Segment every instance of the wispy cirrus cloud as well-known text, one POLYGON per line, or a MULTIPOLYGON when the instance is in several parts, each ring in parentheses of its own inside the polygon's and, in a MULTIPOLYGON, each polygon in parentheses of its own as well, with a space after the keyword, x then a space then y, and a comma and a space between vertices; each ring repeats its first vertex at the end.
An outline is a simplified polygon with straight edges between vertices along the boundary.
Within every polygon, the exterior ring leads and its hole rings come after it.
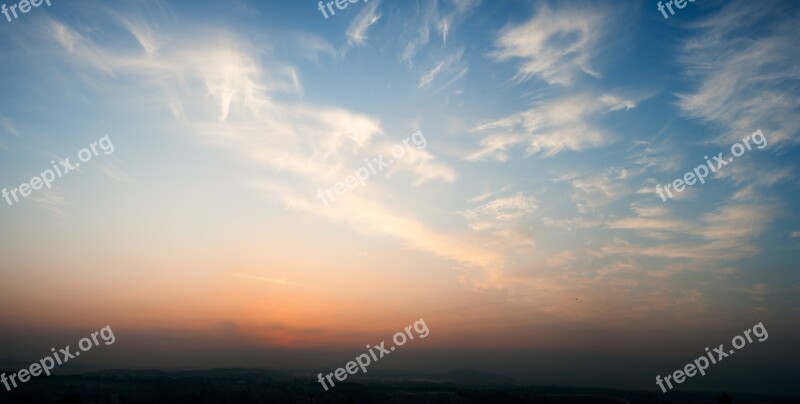
POLYGON ((582 216, 562 218, 554 218, 546 216, 542 218, 543 224, 548 227, 554 228, 567 231, 571 231, 574 229, 585 229, 599 226, 602 222, 596 219, 588 219, 582 216))
MULTIPOLYGON (((14 122, 10 118, 0 115, 0 128, 2 128, 4 133, 9 133, 13 135, 17 138, 21 137, 20 136, 19 132, 14 122)), ((0 143, 0 149, 9 150, 8 146, 1 142, 0 143)))
POLYGON ((358 14, 348 28, 346 32, 347 40, 347 48, 355 46, 360 46, 364 44, 368 38, 366 34, 370 27, 377 23, 381 19, 382 15, 378 10, 380 4, 380 0, 374 0, 365 6, 358 14))
POLYGON ((629 110, 636 107, 636 102, 632 100, 624 99, 623 98, 608 94, 604 94, 604 95, 600 97, 600 101, 609 106, 609 110, 613 111, 621 109, 629 110))
POLYGON ((711 262, 722 263, 753 256, 759 252, 759 248, 754 244, 754 240, 766 231, 769 224, 776 217, 775 208, 765 203, 743 203, 730 199, 711 212, 700 215, 696 220, 685 218, 675 218, 676 213, 662 207, 642 208, 640 204, 634 206, 636 217, 622 218, 608 222, 608 228, 632 230, 641 236, 661 235, 658 246, 653 246, 641 238, 636 244, 628 243, 607 248, 606 252, 612 254, 635 255, 673 259, 691 259, 701 262, 711 262))
POLYGON ((515 80, 526 81, 537 75, 548 84, 569 85, 575 82, 581 72, 596 78, 602 75, 590 66, 596 52, 608 31, 608 16, 601 10, 578 9, 573 7, 563 7, 556 9, 544 5, 539 8, 534 16, 524 23, 504 29, 495 40, 496 49, 491 55, 498 61, 510 61, 521 60, 515 80))
POLYGON ((481 205, 457 212, 466 218, 473 231, 486 232, 497 238, 504 240, 504 244, 509 243, 520 246, 534 246, 534 240, 525 219, 529 219, 539 206, 536 198, 520 192, 513 195, 495 198, 481 205))
MULTIPOLYGON (((383 186, 376 179, 367 187, 356 189, 336 203, 325 206, 318 200, 314 190, 330 187, 362 166, 365 157, 388 155, 396 142, 388 139, 380 119, 342 108, 306 103, 296 98, 300 78, 291 67, 275 61, 267 68, 250 52, 253 48, 244 39, 198 29, 192 37, 218 36, 204 47, 175 40, 167 47, 152 54, 143 51, 139 54, 102 45, 79 35, 63 23, 55 23, 55 41, 64 53, 64 62, 79 70, 96 70, 131 76, 142 94, 171 112, 190 138, 207 146, 229 151, 263 168, 267 174, 242 180, 242 184, 271 200, 284 203, 286 207, 360 232, 397 238, 411 248, 456 262, 479 271, 495 271, 504 266, 504 256, 475 244, 470 238, 447 233, 427 225, 422 218, 400 212, 394 205, 392 194, 410 186, 421 186, 432 181, 453 182, 457 175, 454 169, 437 158, 431 151, 411 148, 401 160, 394 164, 388 173, 409 176, 399 180, 391 176, 392 186, 383 186), (269 174, 280 172, 280 177, 269 174)), ((86 75, 94 87, 100 88, 106 75, 86 75)), ((132 19, 125 27, 143 23, 132 19)), ((157 39, 161 32, 151 30, 157 39)))
MULTIPOLYGON (((638 140, 653 132, 642 123, 652 110, 666 111, 659 99, 639 110, 640 99, 616 77, 601 79, 604 41, 611 40, 607 13, 575 12, 555 5, 516 25, 502 29, 507 20, 517 21, 518 8, 507 14, 487 4, 487 14, 467 20, 478 1, 419 1, 421 19, 408 24, 412 33, 399 49, 401 62, 420 65, 411 77, 387 75, 386 88, 373 87, 356 95, 335 93, 343 88, 352 88, 368 69, 349 63, 322 34, 288 32, 285 44, 269 44, 273 32, 182 21, 179 27, 125 14, 112 18, 107 35, 93 35, 72 20, 50 20, 40 32, 48 36, 41 42, 58 66, 75 73, 71 81, 85 80, 84 92, 116 90, 118 105, 147 105, 173 118, 147 122, 233 159, 220 174, 245 190, 242 200, 254 194, 263 198, 249 214, 276 213, 289 225, 297 218, 332 229, 340 239, 354 233, 367 239, 390 239, 402 253, 417 252, 427 259, 437 256, 463 270, 460 280, 476 289, 540 304, 544 312, 571 318, 608 319, 610 313, 633 316, 676 307, 698 310, 706 307, 710 295, 692 285, 662 285, 664 280, 699 263, 710 265, 755 255, 760 249, 756 242, 774 215, 761 196, 764 187, 789 179, 789 170, 777 165, 758 171, 743 160, 718 176, 727 185, 743 186, 734 195, 687 212, 655 203, 657 196, 643 192, 656 174, 684 167, 684 144, 658 138, 625 143, 625 130, 636 131, 638 140), (397 141, 419 127, 431 141, 431 149, 411 150, 381 175, 324 207, 314 191, 330 187, 363 165, 363 159, 388 154, 397 141), (461 107, 480 106, 484 109, 432 109, 426 101, 400 109, 387 108, 374 100, 385 90, 395 95, 441 91, 467 82, 482 92, 465 95, 461 107), (517 155, 548 158, 503 165, 483 164, 466 176, 439 155, 443 148, 468 161, 506 161, 517 155), (478 60, 488 54, 507 65, 525 85, 503 86, 499 68, 472 78, 475 71, 487 72, 478 60), (472 127, 480 143, 467 151, 457 136, 472 127), (473 23, 468 34, 490 39, 461 44, 463 22, 473 23), (342 69, 336 81, 312 74, 324 73, 328 62, 342 69), (592 309, 568 309, 563 302, 573 303, 592 301, 592 309), (629 299, 607 302, 623 294, 642 303, 633 308, 623 306, 629 299), (518 107, 518 99, 534 94, 534 104, 518 107), (591 89, 570 87, 582 81, 591 82, 591 89), (387 127, 397 124, 410 128, 399 133, 387 127), (640 196, 653 202, 628 204, 640 196), (573 163, 580 174, 568 174, 573 163), (602 147, 618 141, 620 148, 602 147), (484 100, 484 92, 499 99, 484 100)), ((372 2, 352 16, 343 45, 374 56, 389 51, 385 35, 403 39, 407 31, 393 32, 403 7, 372 2)), ((306 287, 307 281, 282 279, 280 274, 261 277, 252 275, 237 276, 284 287, 306 287)), ((133 180, 110 167, 96 167, 119 182, 133 180)))
POLYGON ((331 58, 336 58, 338 55, 336 48, 327 40, 323 37, 318 35, 307 33, 299 33, 291 36, 291 42, 293 50, 301 56, 318 64, 320 63, 320 56, 325 55, 331 58))
POLYGON ((289 281, 284 278, 276 279, 258 276, 255 276, 237 273, 235 276, 246 279, 253 280, 261 281, 283 286, 293 286, 312 289, 325 290, 326 288, 314 286, 304 285, 289 281))
POLYGON ((1 127, 7 132, 12 134, 16 137, 20 136, 19 132, 16 126, 13 121, 9 118, 5 116, 0 115, 0 127, 1 127))
POLYGON ((431 32, 434 31, 438 33, 441 39, 443 46, 447 44, 448 37, 454 26, 472 10, 478 7, 482 1, 479 0, 446 0, 442 1, 436 1, 424 2, 424 10, 421 11, 421 16, 415 19, 419 21, 414 31, 411 39, 407 40, 400 57, 400 61, 408 64, 410 69, 413 65, 413 61, 419 50, 430 42, 431 38, 431 32))
POLYGON ((680 60, 688 76, 695 81, 696 90, 680 92, 678 106, 686 116, 702 119, 725 129, 714 139, 717 144, 729 145, 760 128, 769 136, 771 143, 777 144, 787 141, 800 142, 800 122, 792 118, 800 113, 800 99, 796 96, 800 90, 800 70, 796 62, 800 57, 800 49, 796 45, 800 30, 795 22, 800 15, 800 11, 785 3, 766 1, 761 3, 735 2, 726 4, 722 9, 692 26, 695 32, 682 44, 680 60), (754 28, 769 20, 764 29, 754 28), (775 18, 786 13, 793 17, 775 18))
POLYGON ((578 175, 565 175, 555 181, 565 181, 569 183, 573 190, 569 196, 575 202, 577 211, 582 214, 596 213, 599 209, 631 192, 624 181, 627 171, 623 168, 610 168, 601 173, 597 173, 578 175))
POLYGON ((468 68, 462 61, 464 50, 463 48, 446 57, 425 73, 420 79, 419 84, 419 88, 429 88, 438 77, 444 76, 450 79, 435 90, 439 91, 450 86, 459 80, 464 78, 468 72, 468 68))
POLYGON ((551 157, 565 150, 580 151, 611 143, 613 136, 597 124, 597 119, 604 113, 616 108, 609 108, 609 104, 592 95, 582 94, 562 97, 556 99, 538 102, 533 108, 499 119, 481 124, 474 128, 473 132, 489 133, 480 142, 482 148, 467 155, 466 159, 472 161, 489 160, 504 161, 509 157, 508 150, 517 145, 526 145, 525 155, 530 156, 540 153, 545 157, 551 157))
POLYGON ((466 217, 470 219, 477 219, 481 217, 487 217, 494 220, 503 221, 515 220, 528 215, 537 208, 538 204, 535 198, 519 192, 509 197, 499 197, 488 202, 478 207, 460 212, 466 217))

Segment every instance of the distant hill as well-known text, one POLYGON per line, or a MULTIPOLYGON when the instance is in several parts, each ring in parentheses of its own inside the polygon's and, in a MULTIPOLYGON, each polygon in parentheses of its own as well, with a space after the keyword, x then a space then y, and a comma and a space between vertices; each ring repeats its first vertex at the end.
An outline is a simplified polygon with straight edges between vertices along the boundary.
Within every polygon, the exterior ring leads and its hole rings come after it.
MULTIPOLYGON (((655 389, 647 391, 526 385, 506 376, 465 369, 433 374, 414 372, 371 371, 365 377, 353 378, 325 391, 317 381, 317 371, 283 371, 242 368, 224 368, 207 370, 148 370, 124 369, 94 370, 83 374, 57 375, 35 378, 8 393, 0 388, 0 403, 143 403, 147 402, 184 403, 264 403, 268 402, 347 403, 472 403, 536 403, 561 404, 584 403, 610 404, 717 403, 724 397, 722 392, 699 392, 689 391, 671 392, 668 396, 655 389)), ((798 399, 773 395, 729 394, 734 403, 797 403, 798 399)), ((22 367, 16 362, 4 362, 15 370, 22 367)))

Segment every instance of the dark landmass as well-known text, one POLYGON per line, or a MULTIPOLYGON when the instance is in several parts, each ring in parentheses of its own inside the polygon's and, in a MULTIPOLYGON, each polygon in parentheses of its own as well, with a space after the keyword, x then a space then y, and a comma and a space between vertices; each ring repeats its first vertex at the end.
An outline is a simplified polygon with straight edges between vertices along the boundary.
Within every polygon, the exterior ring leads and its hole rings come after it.
POLYGON ((276 371, 256 369, 214 369, 206 370, 162 371, 158 370, 111 370, 93 371, 81 374, 63 374, 34 378, 8 393, 0 384, 0 403, 59 403, 63 404, 92 403, 229 403, 233 404, 262 403, 546 403, 559 404, 584 403, 796 403, 800 401, 788 397, 732 393, 725 397, 722 392, 702 392, 676 391, 666 394, 656 391, 615 390, 556 386, 539 386, 523 385, 508 377, 467 370, 459 370, 442 374, 429 374, 406 372, 371 372, 367 375, 340 383, 326 392, 316 380, 316 373, 299 371, 276 371))

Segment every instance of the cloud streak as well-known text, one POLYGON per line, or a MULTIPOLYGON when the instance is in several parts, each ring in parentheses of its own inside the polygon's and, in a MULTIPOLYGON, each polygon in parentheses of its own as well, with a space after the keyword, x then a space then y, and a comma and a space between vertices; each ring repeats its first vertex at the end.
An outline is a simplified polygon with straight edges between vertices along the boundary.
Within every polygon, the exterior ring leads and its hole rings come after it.
POLYGON ((602 75, 591 67, 591 62, 599 45, 607 33, 606 16, 599 10, 576 9, 565 7, 556 10, 546 5, 540 7, 533 18, 524 23, 504 29, 495 40, 496 49, 491 55, 499 62, 520 60, 516 80, 523 82, 537 76, 550 85, 572 85, 578 78, 581 73, 597 78, 602 75))

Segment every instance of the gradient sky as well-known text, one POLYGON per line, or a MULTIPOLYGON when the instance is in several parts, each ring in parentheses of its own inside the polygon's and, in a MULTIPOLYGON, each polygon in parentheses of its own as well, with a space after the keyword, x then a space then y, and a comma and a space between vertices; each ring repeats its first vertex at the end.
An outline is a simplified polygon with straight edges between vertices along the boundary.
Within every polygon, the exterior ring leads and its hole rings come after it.
POLYGON ((789 1, 697 1, 665 20, 652 1, 359 1, 325 20, 315 2, 290 0, 54 1, 8 22, 0 17, 0 187, 12 189, 64 158, 108 135, 115 148, 11 207, 0 199, 0 358, 29 362, 108 324, 114 328, 117 342, 84 363, 123 367, 240 366, 323 369, 355 355, 422 317, 432 333, 379 364, 387 369, 440 370, 462 367, 508 374, 529 382, 655 388, 652 381, 762 321, 771 337, 716 366, 714 374, 681 387, 739 386, 763 378, 757 389, 781 388, 798 375, 800 216, 797 211, 800 92, 800 3, 789 1), (709 178, 664 203, 655 193, 655 185, 670 182, 760 129, 769 145, 748 151, 709 178), (317 197, 317 189, 330 188, 419 129, 428 142, 327 206, 317 197))

